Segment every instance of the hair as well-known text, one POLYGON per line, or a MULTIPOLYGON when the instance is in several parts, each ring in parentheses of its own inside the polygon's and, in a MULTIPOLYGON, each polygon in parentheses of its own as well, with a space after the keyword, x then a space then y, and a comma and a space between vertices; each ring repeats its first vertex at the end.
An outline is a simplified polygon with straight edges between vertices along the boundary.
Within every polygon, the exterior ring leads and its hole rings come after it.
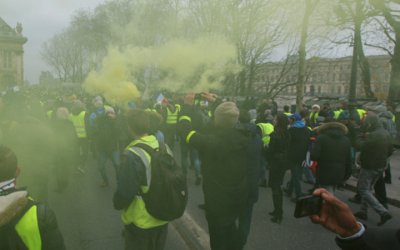
POLYGON ((143 110, 136 109, 132 110, 129 110, 126 114, 126 118, 128 127, 136 134, 139 135, 150 133, 150 120, 148 112, 147 112, 143 110))
POLYGON ((289 122, 288 118, 285 114, 281 113, 278 113, 276 117, 276 121, 275 130, 277 133, 282 135, 283 134, 287 133, 288 129, 289 122))
POLYGON ((242 123, 250 123, 251 118, 247 108, 246 110, 243 108, 239 110, 239 121, 242 123))
POLYGON ((285 112, 289 112, 290 107, 287 105, 286 104, 283 108, 283 109, 285 112))
POLYGON ((160 130, 162 125, 163 119, 161 115, 159 113, 151 111, 146 111, 149 117, 149 129, 150 129, 149 133, 155 134, 158 130, 160 130))
POLYGON ((0 182, 8 180, 14 178, 16 173, 18 162, 17 163, 17 158, 14 152, 9 148, 5 146, 1 145, 0 146, 0 182))

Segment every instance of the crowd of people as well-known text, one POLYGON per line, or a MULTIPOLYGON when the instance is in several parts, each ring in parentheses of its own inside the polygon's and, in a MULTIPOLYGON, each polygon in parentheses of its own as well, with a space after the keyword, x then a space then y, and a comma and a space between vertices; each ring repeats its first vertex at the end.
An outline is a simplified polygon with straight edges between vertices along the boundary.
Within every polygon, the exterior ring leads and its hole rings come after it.
POLYGON ((28 88, 7 93, 0 98, 0 145, 0 178, 0 207, 0 249, 52 249, 64 249, 64 244, 53 213, 47 206, 50 176, 54 176, 56 183, 55 191, 61 193, 67 188, 73 172, 85 174, 89 156, 95 159, 99 174, 99 186, 106 189, 110 183, 107 167, 111 162, 117 179, 117 189, 112 200, 115 209, 122 211, 122 220, 125 226, 125 249, 163 249, 166 241, 168 222, 157 218, 147 211, 143 197, 149 190, 152 173, 150 165, 153 156, 135 145, 145 144, 155 150, 166 144, 172 151, 179 152, 179 165, 184 176, 188 175, 190 169, 194 169, 195 185, 202 185, 204 196, 202 207, 205 211, 210 239, 210 249, 244 249, 250 231, 253 206, 257 201, 259 187, 270 187, 272 191, 272 201, 271 222, 280 224, 284 218, 283 195, 287 195, 295 202, 304 195, 313 193, 327 200, 323 206, 329 206, 331 202, 347 211, 345 216, 336 220, 350 220, 351 230, 342 233, 326 223, 322 216, 333 216, 323 209, 320 215, 315 215, 312 220, 339 234, 338 245, 349 250, 345 237, 361 237, 365 230, 348 213, 349 209, 332 195, 351 175, 358 176, 357 195, 350 201, 360 203, 360 210, 354 214, 359 220, 368 220, 368 206, 380 215, 379 227, 392 218, 387 208, 385 183, 391 182, 389 159, 398 136, 396 118, 389 107, 381 106, 374 110, 367 110, 352 103, 314 104, 309 110, 305 105, 297 113, 287 105, 280 107, 270 99, 247 99, 242 103, 208 93, 177 95, 169 94, 155 102, 132 102, 124 107, 116 107, 100 96, 91 97, 83 93, 45 93, 41 90, 28 88), (36 232, 31 233, 25 223, 32 223, 36 219, 36 232), (314 186, 312 190, 304 190, 302 178, 314 186), (287 171, 290 171, 290 181, 284 182, 287 171), (28 186, 30 195, 24 190, 18 188, 22 186, 28 186))

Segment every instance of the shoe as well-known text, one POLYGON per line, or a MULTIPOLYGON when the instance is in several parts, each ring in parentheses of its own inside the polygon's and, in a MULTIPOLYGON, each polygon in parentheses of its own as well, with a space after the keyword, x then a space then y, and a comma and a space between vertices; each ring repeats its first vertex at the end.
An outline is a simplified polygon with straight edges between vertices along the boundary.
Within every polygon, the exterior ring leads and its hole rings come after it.
POLYGON ((200 176, 196 176, 195 185, 198 186, 200 185, 202 180, 200 176))
POLYGON ((272 216, 276 216, 276 212, 274 211, 267 213, 272 216))
POLYGON ((353 198, 349 198, 348 201, 349 201, 356 204, 361 204, 361 199, 356 197, 351 197, 353 198))
POLYGON ((262 187, 266 188, 267 187, 267 183, 266 179, 262 179, 264 180, 261 180, 259 186, 262 187))
POLYGON ((386 213, 382 215, 381 216, 381 220, 378 224, 377 222, 377 226, 381 226, 387 222, 388 220, 392 219, 392 215, 388 214, 390 213, 386 213))
POLYGON ((291 197, 292 193, 292 191, 288 190, 290 189, 284 188, 282 189, 286 196, 291 197))
POLYGON ((105 181, 106 182, 101 183, 99 186, 102 188, 108 187, 109 185, 109 183, 105 181))
POLYGON ((354 215, 356 218, 364 220, 367 220, 368 218, 367 214, 363 212, 359 211, 360 212, 356 212, 354 215))
POLYGON ((270 219, 270 221, 277 224, 281 224, 282 220, 282 215, 275 215, 274 217, 270 219))
POLYGON ((205 210, 205 204, 199 204, 198 207, 200 209, 205 210))

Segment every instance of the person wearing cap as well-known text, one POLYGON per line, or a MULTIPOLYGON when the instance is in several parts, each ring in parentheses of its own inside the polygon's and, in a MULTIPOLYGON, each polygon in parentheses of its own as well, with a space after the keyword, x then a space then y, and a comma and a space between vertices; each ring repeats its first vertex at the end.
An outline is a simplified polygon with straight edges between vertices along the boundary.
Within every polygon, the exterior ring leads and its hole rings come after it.
POLYGON ((290 125, 289 129, 290 139, 290 143, 288 153, 288 157, 290 162, 291 178, 286 189, 284 189, 285 193, 289 196, 291 196, 293 191, 295 192, 295 197, 294 201, 303 195, 300 182, 302 175, 302 162, 305 160, 307 151, 309 147, 310 139, 309 141, 311 131, 306 127, 305 123, 300 114, 296 113, 289 117, 289 121, 290 125))
POLYGON ((318 104, 314 104, 313 106, 312 104, 312 110, 309 115, 309 126, 313 128, 317 126, 317 119, 319 115, 320 107, 318 104))
POLYGON ((119 136, 120 130, 118 126, 117 117, 114 109, 108 106, 105 110, 105 114, 97 117, 96 119, 95 142, 97 154, 97 162, 99 171, 103 181, 100 185, 100 187, 107 187, 109 183, 108 177, 106 173, 106 163, 110 159, 116 171, 119 167, 120 162, 119 157, 119 136))
POLYGON ((188 143, 199 151, 202 168, 206 218, 208 223, 211 249, 220 249, 229 250, 242 249, 243 245, 236 223, 239 217, 246 205, 248 195, 247 176, 246 166, 248 161, 247 148, 249 144, 249 139, 242 131, 235 128, 239 117, 239 111, 235 103, 231 102, 224 102, 215 109, 213 126, 205 133, 194 131, 187 131, 182 134, 188 143))

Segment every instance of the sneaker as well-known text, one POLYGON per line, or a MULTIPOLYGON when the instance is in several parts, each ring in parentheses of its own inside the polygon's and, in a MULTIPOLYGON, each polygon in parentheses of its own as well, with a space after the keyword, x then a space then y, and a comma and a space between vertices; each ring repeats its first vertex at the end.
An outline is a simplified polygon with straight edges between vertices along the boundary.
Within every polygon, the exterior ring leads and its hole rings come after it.
POLYGON ((355 196, 353 197, 348 199, 348 201, 349 201, 356 204, 361 204, 361 199, 355 196))
POLYGON ((109 183, 108 182, 104 182, 99 185, 101 188, 105 188, 109 186, 109 183))
POLYGON ((381 214, 381 219, 379 223, 377 223, 377 226, 381 226, 387 222, 388 220, 392 219, 392 215, 388 214, 390 213, 386 213, 382 215, 381 214))
POLYGON ((364 220, 367 220, 368 218, 367 214, 363 212, 359 211, 360 212, 356 212, 354 215, 356 218, 364 220))
POLYGON ((85 170, 83 168, 79 167, 77 169, 79 173, 84 174, 85 174, 85 170))
POLYGON ((266 188, 267 187, 267 183, 266 179, 264 179, 260 181, 259 186, 262 187, 266 188))
POLYGON ((196 176, 195 185, 198 186, 200 185, 202 180, 200 176, 196 176))

